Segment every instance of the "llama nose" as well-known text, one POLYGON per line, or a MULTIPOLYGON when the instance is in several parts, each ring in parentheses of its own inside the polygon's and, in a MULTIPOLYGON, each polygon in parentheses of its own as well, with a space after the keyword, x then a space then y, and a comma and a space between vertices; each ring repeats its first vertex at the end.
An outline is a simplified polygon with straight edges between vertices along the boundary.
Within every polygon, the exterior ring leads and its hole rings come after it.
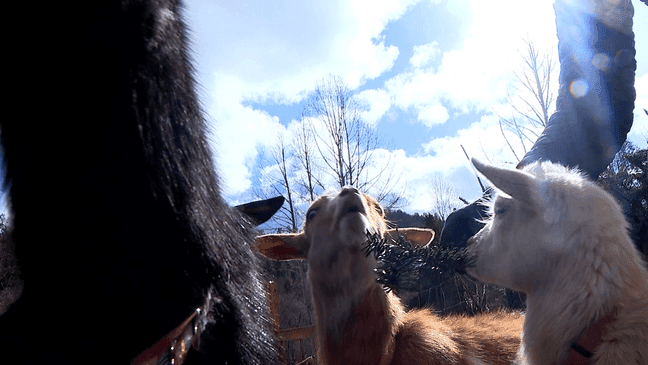
POLYGON ((359 192, 355 187, 349 186, 344 186, 339 194, 341 196, 354 193, 355 194, 359 194, 359 192))

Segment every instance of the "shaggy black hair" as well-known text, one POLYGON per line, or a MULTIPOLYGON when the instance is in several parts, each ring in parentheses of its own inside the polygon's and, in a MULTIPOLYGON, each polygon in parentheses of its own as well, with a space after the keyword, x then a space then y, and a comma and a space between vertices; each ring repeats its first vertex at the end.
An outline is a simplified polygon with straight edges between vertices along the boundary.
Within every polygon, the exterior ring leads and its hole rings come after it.
POLYGON ((22 9, 14 15, 36 14, 15 23, 38 38, 24 39, 12 55, 20 60, 17 70, 7 66, 6 73, 23 72, 11 96, 17 100, 28 95, 30 105, 12 106, 23 112, 2 120, 1 135, 4 152, 5 188, 9 192, 13 218, 15 251, 24 284, 23 296, 0 319, 0 345, 4 359, 17 359, 17 363, 68 363, 125 364, 162 338, 200 306, 206 314, 199 323, 205 327, 199 351, 190 351, 187 364, 275 364, 278 360, 257 259, 252 250, 254 228, 223 201, 205 133, 205 122, 196 94, 180 1, 84 1, 31 5, 39 9, 22 9))

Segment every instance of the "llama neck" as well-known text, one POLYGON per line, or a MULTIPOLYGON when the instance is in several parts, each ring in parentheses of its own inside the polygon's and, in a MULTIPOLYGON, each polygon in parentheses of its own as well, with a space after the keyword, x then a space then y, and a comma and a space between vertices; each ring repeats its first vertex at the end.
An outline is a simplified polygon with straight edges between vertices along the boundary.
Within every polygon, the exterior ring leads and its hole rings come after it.
POLYGON ((382 287, 375 282, 363 293, 355 297, 340 295, 332 295, 314 289, 315 308, 317 313, 318 355, 324 365, 337 364, 388 364, 393 354, 394 335, 403 311, 400 301, 391 293, 385 293, 382 287))
POLYGON ((572 342, 577 338, 579 334, 591 321, 583 310, 578 307, 574 301, 571 305, 567 304, 562 300, 559 307, 556 302, 540 295, 531 295, 527 294, 527 311, 525 318, 522 341, 524 345, 525 357, 533 364, 547 364, 556 363, 566 355, 572 342))
POLYGON ((578 257, 573 256, 555 266, 568 269, 554 273, 554 278, 543 287, 532 293, 527 293, 527 312, 524 325, 523 342, 527 358, 531 360, 530 363, 554 363, 562 360, 569 351, 571 345, 585 329, 599 319, 621 307, 633 307, 636 300, 629 293, 638 292, 637 287, 647 287, 635 281, 642 278, 639 261, 619 257, 606 249, 614 245, 601 244, 605 248, 598 258, 594 255, 578 257))

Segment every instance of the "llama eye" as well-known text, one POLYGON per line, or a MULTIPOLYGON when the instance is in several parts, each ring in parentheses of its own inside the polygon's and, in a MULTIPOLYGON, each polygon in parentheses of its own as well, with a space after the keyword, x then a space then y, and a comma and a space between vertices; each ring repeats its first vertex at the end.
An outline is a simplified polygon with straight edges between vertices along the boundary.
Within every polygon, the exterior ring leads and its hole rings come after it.
POLYGON ((317 210, 311 210, 307 212, 306 219, 308 221, 312 220, 315 216, 317 212, 317 210))
POLYGON ((503 206, 496 206, 494 210, 495 215, 502 215, 506 213, 507 209, 507 207, 503 206))

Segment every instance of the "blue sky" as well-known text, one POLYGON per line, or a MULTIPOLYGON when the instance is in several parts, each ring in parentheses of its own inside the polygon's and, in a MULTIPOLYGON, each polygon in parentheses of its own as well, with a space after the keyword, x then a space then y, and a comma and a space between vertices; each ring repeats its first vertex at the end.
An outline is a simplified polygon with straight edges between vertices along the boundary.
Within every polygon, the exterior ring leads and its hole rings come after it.
MULTIPOLYGON (((318 81, 328 74, 340 75, 368 106, 365 116, 389 142, 378 156, 392 159, 398 166, 402 184, 407 184, 408 202, 402 209, 412 212, 431 211, 433 197, 428 183, 435 178, 448 179, 463 198, 472 199, 480 196, 479 186, 459 145, 464 146, 470 155, 500 165, 512 165, 517 161, 505 146, 494 111, 504 115, 511 112, 504 102, 506 95, 512 92, 513 70, 519 69, 523 37, 532 40, 538 49, 546 51, 557 45, 552 0, 406 0, 230 1, 187 0, 186 11, 200 96, 212 131, 212 147, 221 176, 226 199, 233 205, 253 200, 252 187, 257 182, 254 167, 259 149, 273 141, 269 137, 279 131, 288 132, 300 115, 304 99, 318 81)), ((640 110, 648 107, 648 7, 637 0, 633 0, 638 69, 636 76, 637 99, 634 126, 628 138, 643 148, 648 134, 648 117, 640 110)))
MULTIPOLYGON (((450 1, 382 0, 311 1, 287 0, 283 1, 188 1, 187 11, 202 100, 215 133, 213 148, 223 178, 225 195, 232 204, 252 200, 252 185, 256 183, 254 165, 259 148, 271 142, 270 136, 280 130, 288 133, 300 115, 305 97, 326 74, 340 75, 368 106, 365 117, 390 142, 381 155, 397 162, 410 199, 403 209, 412 212, 430 211, 432 199, 429 182, 434 176, 449 180, 462 198, 473 199, 480 195, 479 186, 459 145, 464 146, 470 155, 500 165, 511 165, 517 162, 505 146, 494 111, 504 115, 512 112, 504 101, 508 92, 512 94, 513 71, 522 67, 519 52, 523 47, 522 38, 529 38, 541 52, 555 49, 557 42, 552 1, 513 0, 503 1, 460 0, 450 1)), ((637 49, 637 107, 648 108, 648 6, 633 0, 635 8, 634 27, 637 49)), ((636 107, 635 120, 629 139, 644 148, 648 132, 648 117, 636 107)))

